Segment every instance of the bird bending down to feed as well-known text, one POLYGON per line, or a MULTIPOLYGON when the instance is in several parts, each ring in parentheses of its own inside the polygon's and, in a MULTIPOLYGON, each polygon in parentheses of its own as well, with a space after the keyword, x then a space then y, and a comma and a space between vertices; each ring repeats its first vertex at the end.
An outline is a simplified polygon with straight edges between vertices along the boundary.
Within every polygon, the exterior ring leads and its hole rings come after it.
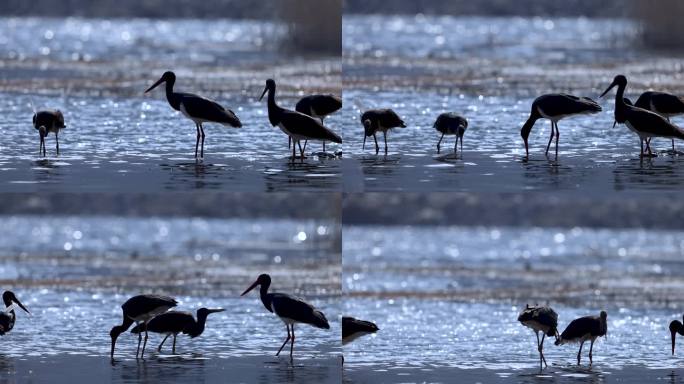
POLYGON ((524 124, 521 130, 521 135, 524 142, 526 154, 525 159, 529 159, 528 138, 531 130, 538 119, 545 118, 551 121, 551 132, 545 153, 548 157, 548 153, 552 141, 555 135, 555 157, 558 158, 559 131, 557 122, 566 117, 583 114, 594 114, 600 112, 602 109, 596 102, 589 98, 559 93, 561 94, 547 94, 540 96, 533 101, 529 118, 524 124))
POLYGON ((318 328, 327 329, 331 328, 324 314, 302 299, 287 294, 279 293, 267 293, 271 283, 271 277, 267 274, 261 274, 254 283, 241 294, 242 297, 257 286, 260 286, 260 298, 265 308, 279 317, 285 323, 287 330, 287 337, 282 345, 276 354, 277 357, 287 343, 291 339, 290 360, 293 360, 293 351, 295 339, 295 333, 294 328, 295 324, 300 323, 308 324, 318 328))
POLYGON ((131 333, 140 334, 146 331, 166 335, 158 347, 158 352, 161 352, 162 347, 169 336, 173 335, 173 342, 172 353, 176 354, 176 338, 179 333, 187 334, 192 338, 198 337, 203 333, 208 315, 214 313, 222 312, 226 309, 213 309, 201 308, 197 310, 197 316, 196 320, 190 312, 176 311, 169 311, 158 315, 153 318, 146 324, 139 324, 131 330, 131 333))
POLYGON ((198 158, 198 147, 201 139, 201 148, 199 153, 199 157, 203 159, 203 151, 205 135, 202 123, 211 122, 233 127, 240 128, 242 125, 239 119, 232 110, 227 109, 214 101, 204 97, 189 93, 174 92, 173 88, 176 80, 175 74, 169 70, 163 74, 161 78, 146 90, 146 94, 162 83, 166 83, 166 97, 169 104, 174 110, 182 112, 184 116, 193 121, 196 126, 196 139, 195 158, 198 158))
POLYGON ((673 354, 674 356, 675 348, 675 340, 676 334, 683 335, 684 335, 684 324, 678 320, 674 320, 670 323, 669 328, 671 335, 672 356, 673 354))
POLYGON ((5 306, 4 310, 0 312, 0 335, 4 335, 9 332, 13 329, 16 321, 16 314, 14 310, 17 306, 30 315, 31 314, 27 308, 19 301, 14 293, 10 291, 5 291, 2 296, 3 302, 5 306))
POLYGON ((598 316, 587 316, 576 319, 571 322, 561 334, 559 339, 554 344, 561 345, 568 343, 580 343, 579 350, 577 356, 577 364, 580 365, 582 347, 586 340, 590 340, 590 353, 589 351, 590 366, 593 362, 592 355, 594 342, 599 337, 607 335, 607 313, 602 310, 598 316))
POLYGON ((62 112, 59 110, 44 110, 34 113, 33 118, 33 123, 34 127, 39 133, 40 141, 39 152, 42 156, 46 156, 45 139, 49 133, 53 132, 55 134, 56 146, 56 152, 58 156, 60 153, 58 135, 60 130, 65 128, 64 118, 62 112))
POLYGON ((548 365, 543 354, 543 344, 546 336, 554 336, 558 341, 558 333, 557 329, 558 323, 558 315, 553 309, 547 306, 532 306, 526 305, 519 315, 518 320, 521 324, 531 329, 535 332, 537 339, 537 349, 540 356, 539 361, 540 365, 540 369, 542 369, 542 361, 545 366, 549 366, 548 365), (543 334, 540 342, 539 332, 543 334))
POLYGON ((454 147, 454 152, 457 152, 457 146, 460 138, 461 146, 461 153, 462 151, 462 144, 463 136, 468 126, 468 121, 463 117, 454 113, 441 113, 438 117, 432 127, 442 134, 437 145, 437 152, 439 155, 441 142, 445 135, 452 135, 456 136, 456 139, 454 147))
POLYGON ((300 141, 305 140, 330 141, 337 143, 342 143, 341 137, 327 128, 318 120, 312 117, 302 113, 279 107, 275 101, 276 85, 274 79, 267 79, 265 88, 259 100, 260 102, 268 92, 267 104, 269 121, 273 127, 279 127, 286 135, 292 139, 292 160, 294 163, 295 157, 295 146, 299 147, 302 162, 304 158, 304 153, 300 141))
POLYGON ((374 323, 367 321, 359 320, 352 317, 342 317, 342 341, 343 345, 348 343, 362 336, 374 333, 380 329, 374 323))
MULTIPOLYGON (((342 99, 336 95, 328 94, 315 94, 304 97, 298 101, 295 107, 296 111, 312 117, 320 119, 321 124, 324 124, 324 118, 342 108, 342 99)), ((325 154, 325 141, 323 141, 323 151, 325 154)), ((304 150, 305 152, 307 143, 305 140, 304 150)), ((289 136, 288 139, 290 141, 289 136)))
POLYGON ((626 103, 624 99, 624 94, 627 84, 627 80, 625 76, 621 75, 617 75, 607 89, 602 93, 600 97, 604 97, 611 89, 617 86, 618 88, 616 93, 615 104, 616 111, 615 116, 617 123, 623 123, 633 132, 639 136, 641 149, 640 157, 644 157, 644 141, 646 141, 646 149, 649 156, 653 156, 650 146, 650 139, 653 137, 660 137, 684 139, 684 132, 663 117, 654 112, 626 103))
POLYGON ((361 115, 361 120, 364 127, 364 136, 362 149, 365 149, 366 137, 373 136, 376 150, 376 156, 379 152, 379 146, 377 142, 376 133, 383 132, 385 148, 384 147, 385 156, 388 152, 387 139, 387 132, 392 129, 397 128, 405 128, 406 126, 403 120, 391 109, 373 109, 365 112, 361 115))
MULTIPOLYGON (((110 356, 113 360, 116 341, 120 334, 126 331, 134 322, 138 325, 142 324, 145 325, 156 316, 166 312, 177 305, 177 301, 171 297, 155 295, 146 295, 133 296, 125 302, 122 306, 123 321, 121 325, 114 326, 110 331, 111 343, 111 351, 110 356)), ((140 346, 142 337, 142 333, 138 333, 138 344, 136 352, 136 359, 140 351, 140 346)), ((144 357, 144 352, 148 336, 147 330, 144 331, 145 335, 141 357, 144 357)))
MULTIPOLYGON (((682 114, 684 114, 684 100, 680 97, 669 93, 663 92, 648 91, 641 94, 637 100, 634 106, 654 112, 664 117, 669 122, 671 117, 682 114)), ((674 141, 672 138, 672 151, 676 152, 674 141)))

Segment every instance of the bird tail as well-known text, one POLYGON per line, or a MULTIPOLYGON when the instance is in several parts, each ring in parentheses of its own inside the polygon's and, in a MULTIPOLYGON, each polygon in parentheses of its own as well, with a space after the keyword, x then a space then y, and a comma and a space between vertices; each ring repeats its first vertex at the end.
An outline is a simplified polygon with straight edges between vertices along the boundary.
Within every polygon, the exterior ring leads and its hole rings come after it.
POLYGON ((241 128, 242 127, 242 123, 241 122, 235 113, 231 110, 227 110, 228 119, 226 119, 226 123, 233 127, 237 128, 241 128))
POLYGON ((324 314, 320 311, 316 310, 313 311, 314 318, 312 323, 311 324, 319 328, 326 329, 330 329, 330 327, 327 319, 324 314))

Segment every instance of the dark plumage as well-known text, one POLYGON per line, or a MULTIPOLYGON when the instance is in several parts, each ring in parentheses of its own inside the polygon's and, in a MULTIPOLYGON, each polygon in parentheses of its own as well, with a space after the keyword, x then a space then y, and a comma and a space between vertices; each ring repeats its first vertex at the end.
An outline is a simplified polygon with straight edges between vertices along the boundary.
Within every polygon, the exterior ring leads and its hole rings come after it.
POLYGON ((175 354, 176 346, 176 338, 179 333, 187 334, 192 338, 197 337, 203 333, 208 315, 212 313, 222 312, 225 309, 213 309, 201 308, 197 310, 197 320, 193 316, 191 312, 171 311, 160 314, 152 319, 146 324, 139 324, 131 330, 131 333, 138 334, 145 331, 157 333, 166 335, 158 347, 158 352, 160 352, 163 345, 169 336, 173 335, 173 344, 172 353, 175 354))
POLYGON ((181 111, 184 115, 195 123, 197 134, 195 157, 198 158, 198 147, 201 139, 201 146, 200 157, 203 157, 203 150, 205 135, 203 128, 202 123, 207 122, 212 122, 234 127, 238 128, 242 126, 240 121, 233 111, 225 108, 216 102, 207 98, 193 94, 187 93, 174 92, 173 89, 176 79, 175 74, 170 71, 166 71, 159 80, 147 89, 145 93, 149 92, 165 81, 166 85, 166 97, 169 104, 174 110, 181 111))
POLYGON ((617 75, 607 89, 602 93, 601 97, 605 96, 613 87, 619 87, 616 93, 615 106, 616 110, 615 114, 615 118, 618 123, 624 123, 628 128, 639 136, 641 147, 640 157, 644 156, 644 141, 646 141, 648 154, 652 155, 649 143, 652 137, 663 137, 684 139, 684 131, 672 124, 663 117, 655 113, 645 109, 625 103, 624 98, 624 93, 627 83, 626 77, 622 75, 617 75))
POLYGON ((374 323, 367 321, 359 320, 352 317, 342 317, 342 341, 344 345, 354 340, 359 337, 376 332, 380 329, 374 323))
POLYGON ((4 335, 9 332, 13 329, 16 321, 16 314, 14 310, 15 308, 14 303, 20 308, 30 315, 29 311, 17 298, 13 292, 9 291, 5 291, 2 296, 3 301, 5 308, 0 314, 0 335, 4 335))
POLYGON ((593 362, 592 355, 593 349, 593 345, 596 339, 607 334, 607 314, 605 311, 601 311, 599 316, 587 316, 576 319, 570 322, 570 323, 562 333, 559 338, 555 343, 556 345, 560 345, 568 343, 580 343, 580 347, 577 356, 577 364, 580 365, 582 347, 585 341, 590 340, 591 343, 589 356, 591 365, 593 362))
MULTIPOLYGON (((669 93, 663 92, 648 91, 641 94, 637 100, 634 106, 652 111, 664 117, 669 121, 670 117, 682 114, 684 114, 684 100, 680 97, 669 93)), ((675 151, 674 139, 672 139, 672 150, 675 151)))
POLYGON ((533 101, 531 109, 530 116, 521 129, 521 135, 524 142, 526 153, 526 159, 529 158, 528 138, 532 128, 537 120, 541 118, 545 118, 551 120, 551 133, 549 141, 546 148, 545 154, 548 155, 548 151, 555 135, 556 143, 555 154, 557 159, 558 153, 559 132, 557 122, 566 117, 581 114, 592 114, 600 112, 602 109, 596 102, 589 98, 576 96, 565 94, 547 94, 538 97, 533 101))
POLYGON ((292 339, 291 345, 290 358, 292 359, 295 336, 294 331, 294 325, 297 323, 305 323, 319 328, 326 329, 330 328, 329 324, 324 314, 300 298, 281 293, 267 293, 271 283, 271 277, 267 274, 261 274, 252 285, 243 292, 241 296, 246 294, 257 286, 260 286, 260 298, 265 308, 269 311, 275 314, 286 324, 287 332, 287 338, 278 351, 276 355, 277 357, 281 351, 290 339, 292 339))
POLYGON ((440 153, 440 145, 444 136, 447 135, 455 135, 456 139, 454 148, 454 152, 457 152, 457 146, 460 138, 461 144, 461 153, 462 151, 462 142, 463 136, 468 126, 468 121, 463 117, 455 113, 442 113, 437 118, 432 127, 442 134, 441 135, 437 147, 438 153, 440 153))
POLYGON ((553 336, 558 340, 558 333, 557 329, 558 321, 558 315, 553 309, 547 306, 538 306, 530 307, 528 304, 525 309, 522 310, 518 317, 518 321, 523 325, 532 329, 535 333, 537 337, 537 348, 540 355, 540 370, 542 367, 542 362, 547 365, 543 352, 543 344, 545 336, 553 336), (542 332, 542 337, 540 342, 539 336, 539 332, 542 332))
POLYGON ((365 145, 366 137, 373 136, 375 142, 376 156, 379 152, 379 147, 377 142, 376 133, 379 132, 383 132, 385 147, 385 155, 388 151, 387 140, 387 131, 399 127, 406 127, 404 122, 392 109, 374 109, 364 112, 361 116, 361 121, 364 127, 363 149, 365 149, 365 145))
POLYGON ((302 162, 304 157, 304 152, 299 141, 304 140, 331 141, 337 143, 342 143, 341 137, 327 128, 319 121, 312 117, 302 113, 282 108, 275 102, 276 84, 273 79, 268 79, 264 90, 259 100, 263 99, 264 95, 268 94, 268 101, 267 99, 269 121, 273 127, 278 127, 293 140, 292 157, 293 162, 295 158, 295 145, 299 145, 302 162))
POLYGON ((58 156, 60 152, 59 147, 58 134, 60 130, 65 128, 64 118, 62 112, 59 110, 44 110, 34 113, 33 118, 33 125, 36 130, 38 130, 40 139, 39 153, 46 157, 45 139, 49 133, 53 132, 55 134, 56 146, 56 152, 58 156))
MULTIPOLYGON (((342 99, 336 95, 328 94, 316 94, 303 97, 298 101, 295 107, 296 111, 321 120, 321 124, 324 124, 324 118, 342 108, 342 99)), ((325 141, 323 141, 323 152, 325 152, 325 141)), ((304 150, 306 147, 306 143, 305 141, 304 150)))
POLYGON ((684 324, 678 320, 675 320, 670 323, 669 328, 669 329, 671 333, 671 337, 672 355, 674 355, 675 349, 675 340, 676 334, 683 335, 684 337, 684 324))
MULTIPOLYGON (((121 325, 115 326, 110 330, 111 344, 111 358, 113 359, 116 341, 119 335, 125 331, 135 322, 137 325, 141 324, 146 324, 154 317, 169 310, 178 304, 176 300, 170 297, 157 295, 146 295, 133 296, 125 302, 121 307, 122 309, 123 321, 121 325)), ((139 333, 136 355, 138 357, 142 337, 139 333)), ((145 340, 143 345, 142 356, 143 358, 148 335, 147 331, 145 331, 145 340)))

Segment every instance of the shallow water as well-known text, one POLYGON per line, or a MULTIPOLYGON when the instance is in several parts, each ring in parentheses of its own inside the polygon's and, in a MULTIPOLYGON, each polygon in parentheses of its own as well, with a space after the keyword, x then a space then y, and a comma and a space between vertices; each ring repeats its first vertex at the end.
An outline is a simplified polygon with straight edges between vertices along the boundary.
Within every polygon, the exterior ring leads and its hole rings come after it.
MULTIPOLYGON (((609 313, 609 338, 597 344, 594 356, 595 370, 623 369, 629 366, 641 365, 649 369, 680 368, 679 357, 671 357, 668 325, 670 321, 681 317, 682 308, 678 299, 682 286, 682 243, 678 233, 664 231, 531 228, 527 229, 506 228, 345 226, 343 244, 344 260, 345 314, 376 322, 381 330, 374 336, 365 337, 345 346, 345 364, 353 368, 386 366, 400 368, 482 368, 510 373, 535 367, 534 334, 515 321, 524 304, 549 303, 559 314, 560 331, 575 317, 596 314, 603 308, 609 313)), ((556 347, 547 342, 545 355, 559 376, 571 369, 576 355, 576 346, 556 347)))

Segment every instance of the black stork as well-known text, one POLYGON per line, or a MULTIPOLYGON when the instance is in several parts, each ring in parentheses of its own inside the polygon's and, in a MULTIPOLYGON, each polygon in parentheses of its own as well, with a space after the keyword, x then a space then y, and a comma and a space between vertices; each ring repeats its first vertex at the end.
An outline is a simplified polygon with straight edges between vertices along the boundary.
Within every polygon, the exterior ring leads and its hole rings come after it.
POLYGON ((28 314, 31 314, 27 308, 19 301, 14 293, 10 291, 5 291, 2 296, 5 308, 0 314, 0 335, 3 335, 11 331, 14 327, 16 319, 16 314, 14 310, 15 308, 14 303, 18 306, 28 314))
MULTIPOLYGON (((613 129, 618 124, 618 120, 624 122, 625 119, 623 115, 624 110, 620 110, 620 112, 618 112, 617 107, 614 112, 614 120, 613 129)), ((625 104, 629 105, 633 105, 632 101, 628 98, 624 97, 623 100, 625 104)))
POLYGON ((380 330, 377 325, 371 322, 357 319, 352 317, 348 317, 344 316, 346 317, 342 317, 342 341, 343 345, 348 343, 362 336, 374 333, 380 330))
POLYGON ((454 113, 442 113, 437 118, 432 127, 442 134, 437 144, 437 152, 440 153, 440 145, 445 135, 456 135, 456 140, 454 150, 457 154, 457 146, 460 138, 461 146, 461 153, 462 151, 462 142, 463 136, 468 126, 468 121, 463 117, 454 113))
POLYGON ((518 317, 518 321, 523 325, 531 329, 535 332, 537 339, 537 347, 540 357, 539 361, 540 365, 540 371, 542 368, 542 363, 548 367, 548 365, 543 354, 543 344, 546 336, 554 336, 558 341, 558 333, 557 329, 558 323, 558 315, 553 309, 547 306, 532 306, 526 305, 526 308, 522 310, 518 317), (542 337, 540 342, 539 332, 542 332, 542 337))
MULTIPOLYGON (((138 325, 142 324, 146 324, 154 317, 165 312, 174 307, 179 303, 173 298, 165 296, 144 294, 135 296, 130 298, 121 306, 123 315, 123 321, 121 325, 114 326, 110 331, 111 343, 111 351, 110 356, 113 360, 116 341, 120 334, 126 331, 134 322, 138 325)), ((138 334, 138 346, 136 352, 136 359, 139 355, 142 334, 138 334)), ((148 336, 147 330, 145 333, 145 338, 141 357, 144 357, 144 352, 148 336)))
MULTIPOLYGON (((674 356, 675 348, 675 340, 676 334, 683 335, 684 335, 684 324, 678 320, 674 320, 670 323, 669 328, 671 335, 672 356, 673 354, 674 356)), ((684 321, 684 316, 683 319, 684 321)))
POLYGON ((279 127, 292 141, 292 160, 294 163, 295 157, 295 145, 299 146, 302 162, 304 158, 304 152, 299 141, 306 140, 331 141, 337 143, 342 143, 341 137, 327 128, 318 120, 303 113, 282 108, 275 102, 276 84, 273 79, 268 79, 264 90, 259 100, 260 102, 268 92, 268 97, 267 104, 269 121, 273 127, 279 127))
POLYGON ((60 130, 65 128, 64 118, 62 112, 59 110, 44 110, 33 113, 33 123, 34 127, 39 133, 40 141, 39 152, 42 156, 46 156, 45 139, 49 133, 53 132, 55 134, 56 146, 56 152, 58 156, 60 152, 59 147, 58 134, 60 130))
POLYGON ((602 310, 598 316, 587 316, 576 319, 571 322, 562 333, 555 343, 557 345, 562 345, 566 343, 580 343, 579 350, 577 356, 577 364, 580 365, 582 346, 588 339, 591 342, 589 355, 590 365, 593 363, 592 356, 594 342, 599 337, 607 335, 607 313, 602 310))
POLYGON ((293 360, 293 350, 295 339, 294 324, 299 323, 308 324, 318 328, 329 329, 330 327, 325 315, 310 304, 299 298, 287 294, 279 293, 267 293, 271 283, 271 277, 267 274, 261 274, 254 283, 241 294, 243 296, 256 287, 260 285, 260 296, 262 303, 267 310, 275 314, 285 323, 287 330, 287 337, 282 345, 276 354, 277 357, 287 343, 291 339, 290 360, 293 360))
POLYGON ((555 157, 558 158, 558 150, 559 136, 558 121, 566 117, 583 114, 595 114, 602 110, 600 106, 590 98, 573 96, 573 95, 558 93, 560 94, 547 94, 540 96, 533 101, 529 118, 524 124, 521 130, 521 135, 524 142, 526 153, 525 159, 529 159, 528 138, 531 130, 537 120, 543 118, 551 120, 551 132, 549 141, 546 148, 545 155, 547 155, 552 141, 555 135, 555 157))
MULTIPOLYGON (((342 99, 336 95, 330 94, 316 94, 303 97, 298 101, 295 107, 296 111, 321 120, 321 124, 324 124, 324 118, 342 108, 342 99)), ((325 141, 323 141, 323 152, 325 152, 325 141)), ((305 140, 304 151, 306 148, 307 143, 305 140)))
POLYGON ((202 124, 206 122, 211 122, 233 127, 240 128, 242 125, 239 119, 232 110, 227 109, 214 101, 195 94, 187 93, 174 92, 173 89, 176 79, 175 74, 170 71, 166 71, 159 80, 147 89, 144 93, 148 93, 162 83, 166 82, 166 97, 169 104, 175 111, 180 111, 189 119, 195 123, 197 132, 196 139, 195 158, 198 158, 198 147, 201 139, 201 143, 200 158, 203 158, 203 151, 205 135, 202 124))
POLYGON ((192 338, 198 337, 203 333, 208 315, 214 313, 222 312, 226 310, 221 308, 214 309, 201 308, 197 310, 197 320, 193 317, 192 313, 180 311, 169 311, 158 315, 151 319, 147 324, 139 324, 131 330, 131 333, 140 334, 145 331, 162 334, 167 334, 158 347, 158 352, 161 352, 162 347, 169 336, 173 335, 173 342, 172 353, 176 354, 176 338, 179 333, 187 334, 192 338))
POLYGON ((644 140, 647 144, 648 155, 653 156, 649 144, 651 137, 663 137, 684 139, 684 132, 661 116, 654 112, 625 103, 624 98, 624 94, 627 84, 627 78, 623 75, 617 75, 607 89, 602 93, 600 97, 605 96, 610 90, 616 86, 618 87, 615 102, 615 118, 618 123, 623 123, 632 131, 638 135, 640 139, 641 149, 640 157, 644 157, 644 140))
POLYGON ((385 156, 388 152, 387 139, 387 131, 396 128, 405 128, 406 126, 403 120, 391 109, 372 109, 364 112, 361 116, 361 121, 364 127, 364 136, 362 149, 365 149, 366 137, 373 136, 375 142, 376 156, 379 152, 379 146, 377 142, 376 133, 381 131, 382 133, 383 131, 385 148, 384 147, 385 156))
MULTIPOLYGON (((634 106, 654 112, 666 118, 669 122, 671 117, 682 114, 684 114, 684 100, 680 97, 669 93, 663 92, 648 91, 641 94, 637 100, 634 106)), ((674 139, 672 139, 672 151, 675 152, 675 148, 674 139)))

